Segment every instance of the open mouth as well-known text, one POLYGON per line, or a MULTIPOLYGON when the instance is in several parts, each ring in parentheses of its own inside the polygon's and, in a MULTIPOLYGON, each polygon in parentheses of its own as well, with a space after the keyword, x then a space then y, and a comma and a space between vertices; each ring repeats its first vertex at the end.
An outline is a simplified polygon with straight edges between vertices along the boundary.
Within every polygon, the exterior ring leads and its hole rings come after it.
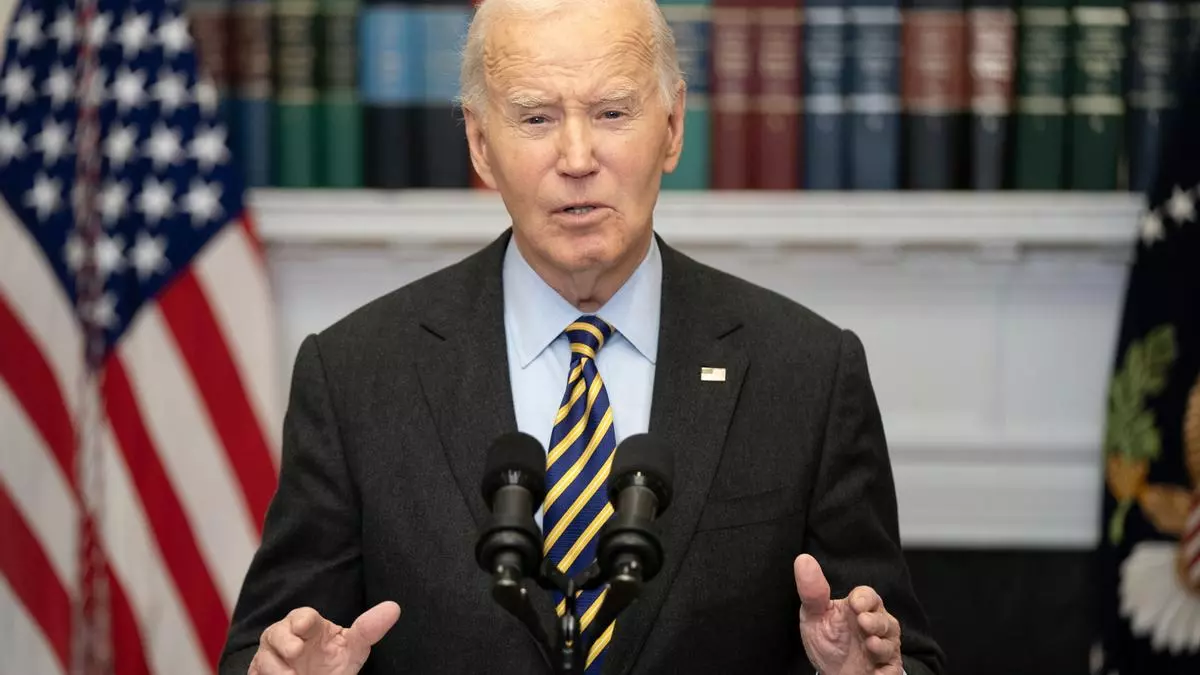
POLYGON ((584 215, 590 213, 600 207, 589 204, 584 204, 580 205, 573 205, 562 208, 559 212, 575 215, 584 215))

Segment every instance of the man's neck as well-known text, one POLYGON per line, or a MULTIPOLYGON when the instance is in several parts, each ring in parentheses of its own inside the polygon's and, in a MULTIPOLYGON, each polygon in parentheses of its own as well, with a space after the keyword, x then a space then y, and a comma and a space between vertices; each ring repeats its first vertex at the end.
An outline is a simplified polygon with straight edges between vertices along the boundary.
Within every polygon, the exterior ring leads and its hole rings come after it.
POLYGON ((521 246, 521 238, 515 237, 518 250, 539 277, 575 308, 584 313, 594 313, 604 306, 630 278, 647 255, 653 235, 651 233, 642 244, 632 249, 613 266, 609 268, 570 272, 556 269, 546 261, 528 253, 526 248, 521 246))

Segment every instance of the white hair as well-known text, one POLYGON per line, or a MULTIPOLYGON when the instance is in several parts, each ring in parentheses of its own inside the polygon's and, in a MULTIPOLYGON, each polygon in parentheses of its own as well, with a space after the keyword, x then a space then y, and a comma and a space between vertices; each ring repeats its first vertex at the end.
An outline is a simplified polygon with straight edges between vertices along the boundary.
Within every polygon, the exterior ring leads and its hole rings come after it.
MULTIPOLYGON (((539 19, 575 4, 593 6, 606 0, 485 0, 479 4, 471 21, 462 50, 461 60, 459 104, 479 115, 483 114, 487 101, 486 75, 483 54, 486 37, 492 25, 497 19, 519 16, 525 18, 539 19)), ((635 0, 646 14, 649 25, 652 53, 658 76, 659 92, 663 105, 669 108, 673 106, 679 93, 679 85, 684 78, 678 59, 673 32, 655 0, 635 0)))

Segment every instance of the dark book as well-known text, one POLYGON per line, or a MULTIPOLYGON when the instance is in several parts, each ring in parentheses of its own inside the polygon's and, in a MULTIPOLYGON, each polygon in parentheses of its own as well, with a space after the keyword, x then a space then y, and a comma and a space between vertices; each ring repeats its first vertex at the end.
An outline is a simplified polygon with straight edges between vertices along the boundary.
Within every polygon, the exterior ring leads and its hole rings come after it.
POLYGON ((950 190, 963 187, 966 174, 966 106, 968 90, 966 47, 966 22, 963 0, 909 0, 903 12, 902 73, 902 99, 905 112, 904 137, 906 150, 905 183, 911 190, 950 190))
POLYGON ((980 191, 995 191, 1007 188, 1006 174, 1010 159, 1012 115, 1014 96, 1013 84, 1016 58, 1016 38, 1017 22, 1012 0, 974 0, 968 14, 968 67, 970 122, 969 143, 969 188, 980 191))
POLYGON ((317 40, 316 28, 317 0, 274 0, 274 85, 273 112, 275 184, 286 188, 311 188, 318 184, 317 40))
POLYGON ((1124 71, 1128 17, 1123 0, 1080 0, 1072 9, 1071 58, 1068 136, 1069 155, 1068 188, 1073 190, 1096 191, 1116 190, 1123 182, 1119 169, 1123 148, 1125 118, 1124 71))
POLYGON ((850 188, 857 190, 896 190, 901 188, 900 172, 901 132, 900 33, 901 15, 898 0, 848 0, 847 13, 849 40, 848 69, 849 151, 848 166, 850 188))
POLYGON ((231 7, 231 37, 228 48, 232 94, 230 107, 231 137, 231 153, 242 168, 246 186, 252 188, 273 186, 275 177, 272 166, 274 133, 272 127, 272 73, 272 6, 270 0, 233 0, 231 7))
POLYGON ((415 180, 413 169, 417 154, 414 146, 417 111, 424 93, 421 24, 418 13, 412 4, 393 2, 366 2, 361 6, 359 40, 361 64, 360 92, 364 114, 364 184, 372 188, 396 189, 413 187, 415 180))
POLYGON ((1136 0, 1129 5, 1130 19, 1126 98, 1127 108, 1126 142, 1129 174, 1128 189, 1143 194, 1150 188, 1157 165, 1162 127, 1169 112, 1176 104, 1174 91, 1176 83, 1177 42, 1181 36, 1178 29, 1182 6, 1169 0, 1136 0))
POLYGON ((750 188, 749 126, 748 121, 754 63, 751 45, 752 13, 749 0, 713 0, 712 25, 712 55, 710 76, 712 129, 712 188, 719 190, 738 190, 750 188))
POLYGON ((801 141, 801 84, 800 59, 796 56, 801 53, 801 19, 800 0, 754 0, 756 7, 752 39, 755 66, 752 81, 751 109, 748 121, 750 141, 750 187, 756 189, 793 190, 801 187, 800 147, 801 141))
POLYGON ((363 186, 363 114, 358 85, 358 18, 359 4, 357 0, 319 0, 317 23, 317 72, 318 84, 317 133, 318 181, 323 187, 354 188, 363 186))
POLYGON ((842 190, 848 185, 847 157, 848 127, 846 120, 847 77, 845 0, 808 0, 805 10, 803 49, 804 61, 804 94, 803 141, 797 151, 803 158, 804 188, 811 190, 842 190))
POLYGON ((469 188, 471 172, 468 147, 461 112, 455 101, 459 91, 459 52, 472 12, 469 0, 424 0, 424 4, 416 6, 421 42, 420 56, 423 69, 421 98, 416 115, 415 161, 414 174, 415 186, 434 188, 469 188))
POLYGON ((1066 0, 1017 0, 1020 1, 1017 58, 1017 99, 1012 184, 1016 190, 1060 190, 1066 187, 1066 166, 1067 63, 1070 18, 1066 0))
POLYGON ((187 6, 188 17, 195 41, 200 76, 208 78, 216 91, 219 98, 220 116, 228 122, 231 112, 230 52, 229 47, 231 15, 231 0, 190 0, 187 6))

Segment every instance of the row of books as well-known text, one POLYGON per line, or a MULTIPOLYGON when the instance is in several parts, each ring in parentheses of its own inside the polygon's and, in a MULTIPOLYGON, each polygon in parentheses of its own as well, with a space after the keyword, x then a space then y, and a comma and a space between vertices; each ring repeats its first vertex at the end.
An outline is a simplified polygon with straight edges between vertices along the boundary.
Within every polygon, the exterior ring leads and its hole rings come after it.
MULTIPOLYGON (((664 178, 665 189, 716 190, 1144 190, 1152 177, 1162 131, 1189 53, 1200 41, 1200 0, 658 0, 674 31, 688 83, 685 150, 678 170, 664 178)), ((222 92, 234 153, 251 187, 314 188, 479 188, 470 166, 461 114, 455 107, 460 49, 473 8, 467 0, 370 2, 354 0, 189 0, 189 8, 203 66, 222 92)))

